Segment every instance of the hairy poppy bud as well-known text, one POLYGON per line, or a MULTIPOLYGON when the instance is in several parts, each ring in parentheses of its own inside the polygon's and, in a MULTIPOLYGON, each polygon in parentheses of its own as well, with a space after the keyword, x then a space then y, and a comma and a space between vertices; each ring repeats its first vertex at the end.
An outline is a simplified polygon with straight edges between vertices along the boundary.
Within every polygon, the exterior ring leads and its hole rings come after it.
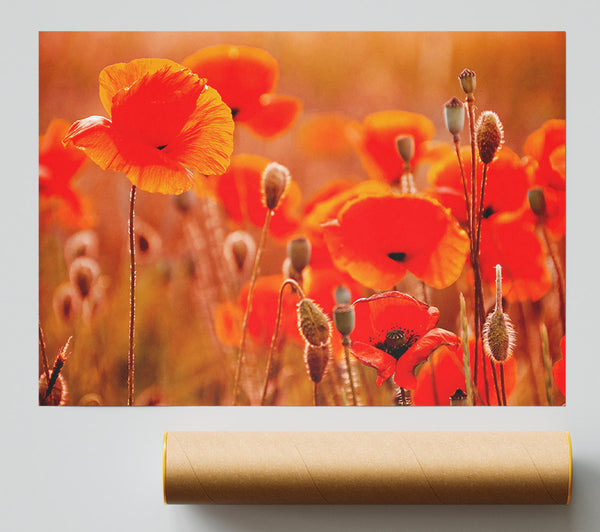
POLYGON ((77 287, 80 295, 83 298, 87 297, 95 280, 99 277, 100 269, 98 264, 95 260, 88 257, 79 257, 73 261, 69 270, 69 278, 72 284, 77 287))
POLYGON ((476 76, 475 72, 469 69, 464 69, 459 75, 459 79, 461 86, 463 90, 468 96, 472 96, 476 88, 476 76))
POLYGON ((397 150, 399 154, 403 160, 405 164, 408 164, 412 158, 414 154, 415 149, 415 145, 414 140, 412 136, 398 136, 396 139, 396 144, 397 150))
POLYGON ((334 306, 333 312, 334 324, 339 333, 345 336, 350 335, 354 329, 355 323, 355 312, 353 307, 348 304, 334 306))
POLYGON ((307 342, 314 346, 320 346, 329 342, 331 333, 331 326, 328 318, 315 302, 310 299, 306 298, 301 300, 297 307, 298 327, 302 335, 307 342))
POLYGON ((502 309, 502 298, 501 265, 496 265, 496 303, 494 311, 487 318, 484 325, 482 334, 484 347, 491 358, 499 363, 504 363, 511 357, 514 349, 516 333, 509 317, 502 309))
POLYGON ((305 345, 304 356, 309 376, 313 382, 318 383, 322 380, 330 357, 330 344, 319 346, 314 346, 307 342, 305 345))
POLYGON ((546 204, 544 192, 542 188, 535 188, 528 191, 528 201, 532 212, 538 216, 544 216, 546 213, 546 204))
POLYGON ((458 98, 454 97, 445 104, 444 109, 444 114, 446 126, 449 132, 456 138, 462 130, 464 125, 465 115, 463 102, 461 102, 458 98))
POLYGON ((503 141, 503 127, 496 113, 489 111, 485 111, 480 116, 476 128, 476 132, 477 144, 481 161, 485 164, 489 164, 493 159, 498 149, 501 145, 503 141))
POLYGON ((273 210, 278 206, 281 199, 286 190, 291 178, 289 171, 286 167, 275 162, 271 162, 264 170, 261 181, 262 185, 263 203, 269 210, 273 210))
POLYGON ((290 241, 287 246, 287 254, 291 262, 292 267, 296 272, 301 273, 304 268, 309 265, 311 254, 311 245, 308 239, 304 237, 299 237, 290 241))
POLYGON ((334 298, 335 302, 339 305, 346 304, 351 304, 351 292, 346 286, 340 285, 335 288, 334 293, 334 298))
POLYGON ((253 261, 256 250, 255 242, 249 233, 240 230, 230 233, 225 239, 223 245, 223 251, 226 261, 231 265, 233 270, 240 272, 244 271, 247 265, 253 261))

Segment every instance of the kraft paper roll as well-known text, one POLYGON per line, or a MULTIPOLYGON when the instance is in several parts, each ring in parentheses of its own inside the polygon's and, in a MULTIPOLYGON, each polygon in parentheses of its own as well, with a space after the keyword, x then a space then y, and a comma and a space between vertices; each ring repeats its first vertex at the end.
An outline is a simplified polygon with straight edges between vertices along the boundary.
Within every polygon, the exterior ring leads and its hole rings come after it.
POLYGON ((164 437, 163 476, 165 503, 196 504, 568 504, 570 499, 572 468, 570 436, 568 432, 167 432, 164 437))

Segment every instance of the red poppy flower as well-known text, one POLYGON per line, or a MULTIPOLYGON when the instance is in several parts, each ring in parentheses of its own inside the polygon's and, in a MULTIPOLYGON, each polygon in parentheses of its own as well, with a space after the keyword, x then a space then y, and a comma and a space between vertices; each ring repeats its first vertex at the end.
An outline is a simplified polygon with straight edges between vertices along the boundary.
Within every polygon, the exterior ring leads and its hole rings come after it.
POLYGON ((482 279, 492 287, 495 286, 495 269, 497 264, 502 264, 503 284, 503 297, 509 301, 538 300, 552 287, 552 277, 547 265, 544 249, 535 231, 534 226, 528 223, 528 218, 521 212, 499 214, 494 220, 487 223, 482 223, 481 232, 480 263, 482 279))
POLYGON ((387 289, 399 282, 408 271, 431 286, 437 288, 444 288, 455 282, 462 272, 469 246, 468 237, 451 216, 438 202, 425 198, 407 194, 405 195, 362 198, 351 202, 342 209, 336 220, 323 224, 324 236, 335 265, 366 286, 375 289, 387 289))
MULTIPOLYGON (((264 170, 271 161, 263 157, 249 154, 241 154, 232 157, 230 166, 226 172, 215 178, 215 185, 216 193, 231 220, 240 226, 249 223, 255 227, 262 228, 265 222, 267 208, 262 201, 261 178, 264 170)), ((297 229, 299 222, 299 210, 301 202, 301 193, 296 181, 290 180, 285 193, 274 214, 269 227, 270 234, 277 238, 285 238, 289 236, 297 229)))
MULTIPOLYGON (((466 391, 462 348, 456 350, 445 347, 436 351, 419 369, 417 375, 417 385, 412 396, 413 404, 420 406, 446 406, 450 404, 449 398, 459 388, 466 391)), ((517 379, 517 367, 516 360, 513 356, 504 364, 505 382, 505 393, 508 399, 516 387, 517 379)), ((491 404, 497 404, 491 363, 488 359, 485 366, 491 404)), ((480 375, 477 387, 480 398, 486 398, 485 379, 480 375)), ((475 351, 475 339, 469 339, 470 361, 471 370, 473 372, 475 351)), ((500 382, 498 365, 496 371, 499 386, 500 382)))
POLYGON ((415 369, 429 357, 431 353, 442 346, 448 346, 453 349, 461 349, 461 341, 454 333, 435 327, 439 317, 439 310, 425 304, 406 294, 398 292, 389 292, 358 300, 353 304, 356 315, 356 327, 351 335, 352 343, 351 348, 355 357, 365 364, 378 369, 377 386, 394 374, 394 382, 399 386, 406 389, 412 389, 416 387, 415 369))
POLYGON ((563 395, 566 396, 566 374, 565 370, 566 364, 565 341, 565 336, 563 336, 560 345, 562 354, 562 358, 555 362, 552 369, 553 377, 555 383, 563 395))
POLYGON ((335 219, 340 211, 348 202, 362 197, 373 196, 382 196, 391 194, 391 188, 387 184, 370 180, 361 182, 346 180, 335 180, 326 185, 305 204, 302 220, 302 231, 310 241, 312 246, 311 259, 311 266, 334 266, 324 240, 322 224, 335 219))
POLYGON ((268 138, 283 132, 291 126, 301 111, 301 103, 297 98, 273 94, 278 81, 279 69, 276 59, 265 50, 244 46, 218 45, 202 49, 184 59, 183 64, 199 75, 207 78, 210 85, 216 88, 225 102, 231 109, 234 120, 247 126, 257 135, 268 138))
POLYGON ((65 205, 71 218, 75 221, 81 219, 84 214, 81 200, 71 183, 87 160, 85 154, 71 146, 63 146, 62 140, 69 128, 69 122, 55 118, 50 124, 45 134, 39 137, 39 191, 40 197, 50 199, 55 198, 65 205))
POLYGON ((146 191, 168 194, 179 194, 191 188, 196 174, 210 175, 222 173, 227 168, 233 147, 233 124, 230 111, 215 90, 205 85, 205 81, 181 65, 165 59, 138 59, 128 63, 119 63, 106 67, 100 74, 100 98, 110 118, 92 116, 74 123, 63 141, 83 150, 101 168, 124 172, 133 184, 146 191))
MULTIPOLYGON (((488 220, 500 213, 514 211, 522 207, 527 200, 528 180, 527 174, 518 155, 508 148, 504 147, 497 154, 495 159, 488 167, 484 200, 483 219, 488 220)), ((428 173, 428 180, 435 188, 429 193, 452 211, 452 213, 462 225, 467 223, 464 194, 461 175, 456 155, 452 153, 447 155, 438 163, 431 167, 428 173)), ((471 170, 471 155, 469 147, 464 147, 461 151, 461 159, 465 176, 470 180, 471 170)), ((477 169, 477 190, 480 191, 483 172, 483 164, 478 164, 477 169)))
POLYGON ((430 160, 446 152, 449 148, 444 144, 435 150, 431 140, 434 134, 434 125, 428 118, 418 114, 402 111, 384 111, 368 115, 362 125, 354 122, 351 126, 350 138, 367 172, 371 178, 383 180, 392 183, 399 182, 404 170, 404 163, 397 151, 396 140, 398 136, 409 136, 413 137, 415 150, 411 163, 413 167, 430 160))

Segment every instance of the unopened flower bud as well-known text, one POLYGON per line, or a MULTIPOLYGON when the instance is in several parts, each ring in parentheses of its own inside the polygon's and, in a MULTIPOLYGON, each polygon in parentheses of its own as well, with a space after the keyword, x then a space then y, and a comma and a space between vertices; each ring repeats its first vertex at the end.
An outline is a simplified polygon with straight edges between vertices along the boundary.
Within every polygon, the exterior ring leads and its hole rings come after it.
POLYGON ((449 132, 456 137, 460 134, 464 126, 465 114, 463 102, 461 102, 458 98, 454 97, 445 104, 444 109, 444 114, 446 126, 449 132))
POLYGON ((225 258, 234 271, 242 272, 254 259, 256 248, 255 242, 249 233, 240 230, 230 233, 225 239, 223 245, 223 251, 225 258))
POLYGON ((469 69, 464 69, 459 75, 459 80, 462 88, 464 92, 468 95, 472 96, 476 88, 476 76, 475 72, 469 69))
POLYGON ((48 384, 47 383, 46 374, 41 374, 39 380, 39 405, 48 406, 62 406, 66 404, 68 391, 66 383, 62 375, 58 375, 49 394, 47 395, 48 384))
POLYGON ((476 128, 476 135, 479 154, 481 161, 485 164, 492 162, 496 152, 503 142, 503 127, 496 113, 489 111, 485 111, 480 116, 476 128))
POLYGON ((298 327, 302 335, 307 342, 314 346, 320 346, 329 342, 331 333, 331 327, 329 319, 313 300, 306 298, 301 300, 297 307, 298 327))
POLYGON ((286 167, 273 161, 264 170, 261 181, 262 187, 262 195, 263 203, 269 210, 273 210, 278 206, 281 199, 286 190, 291 178, 289 171, 286 167))
POLYGON ((532 212, 538 216, 544 216, 546 213, 546 204, 544 192, 542 188, 535 188, 528 191, 528 201, 532 212))
MULTIPOLYGON (((290 258, 286 257, 283 262, 282 267, 282 274, 285 279, 292 279, 301 284, 303 283, 303 277, 301 273, 296 270, 293 266, 290 258)), ((295 292, 295 287, 291 290, 295 292)))
POLYGON ((330 357, 330 344, 319 346, 314 346, 307 342, 305 346, 304 356, 309 376, 313 382, 318 383, 322 380, 330 357))
POLYGON ((514 349, 516 332, 508 315, 503 312, 502 303, 502 269, 499 263, 496 267, 496 302, 494 311, 488 315, 483 328, 482 335, 484 347, 490 357, 498 363, 504 363, 511 357, 514 349))
POLYGON ((450 398, 450 406, 467 406, 467 396, 463 391, 462 389, 458 388, 450 398))
POLYGON ((96 258, 98 254, 98 238, 96 234, 93 230, 83 230, 74 234, 66 240, 64 247, 64 253, 65 261, 69 266, 72 261, 79 257, 85 256, 92 258, 96 258))
POLYGON ((287 254, 295 271, 301 274, 303 269, 309 264, 311 255, 311 245, 308 239, 304 237, 299 237, 290 241, 287 246, 287 254))
POLYGON ((396 139, 396 144, 397 150, 399 154, 403 160, 405 164, 408 164, 414 155, 415 145, 414 140, 412 136, 398 136, 396 139))
POLYGON ((71 282, 78 290, 81 297, 85 299, 89 294, 93 284, 99 275, 100 271, 99 265, 95 260, 88 257, 79 257, 73 261, 69 270, 69 278, 71 282))
POLYGON ((176 208, 182 213, 186 213, 190 211, 194 205, 197 199, 196 194, 190 190, 178 195, 176 195, 174 199, 176 208))
POLYGON ((335 288, 334 293, 334 299, 337 305, 350 304, 351 302, 351 292, 346 286, 340 285, 335 288))
POLYGON ((355 326, 355 311, 351 304, 341 304, 334 307, 333 312, 334 324, 339 333, 343 336, 347 336, 351 334, 355 326))

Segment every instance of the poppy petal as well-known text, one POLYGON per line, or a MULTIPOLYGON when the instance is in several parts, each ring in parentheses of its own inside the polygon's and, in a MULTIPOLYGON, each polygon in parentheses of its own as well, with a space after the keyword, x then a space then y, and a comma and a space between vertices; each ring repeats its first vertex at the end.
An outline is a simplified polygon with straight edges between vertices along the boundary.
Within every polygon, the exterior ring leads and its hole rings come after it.
POLYGON ((243 123, 247 126, 256 134, 264 138, 271 138, 285 131, 294 123, 301 111, 302 105, 299 99, 293 97, 269 94, 265 94, 260 97, 258 106, 247 113, 240 111, 236 118, 238 122, 243 123))
POLYGON ((461 348, 461 340, 453 333, 439 328, 430 331, 423 336, 403 355, 398 360, 394 377, 394 382, 399 386, 406 389, 415 389, 417 382, 415 375, 415 368, 422 363, 437 349, 442 346, 448 346, 456 351, 461 348))
POLYGON ((351 347, 351 351, 356 358, 365 364, 376 369, 378 374, 377 382, 377 386, 379 386, 393 375, 396 365, 396 359, 390 355, 366 343, 353 341, 351 347))

